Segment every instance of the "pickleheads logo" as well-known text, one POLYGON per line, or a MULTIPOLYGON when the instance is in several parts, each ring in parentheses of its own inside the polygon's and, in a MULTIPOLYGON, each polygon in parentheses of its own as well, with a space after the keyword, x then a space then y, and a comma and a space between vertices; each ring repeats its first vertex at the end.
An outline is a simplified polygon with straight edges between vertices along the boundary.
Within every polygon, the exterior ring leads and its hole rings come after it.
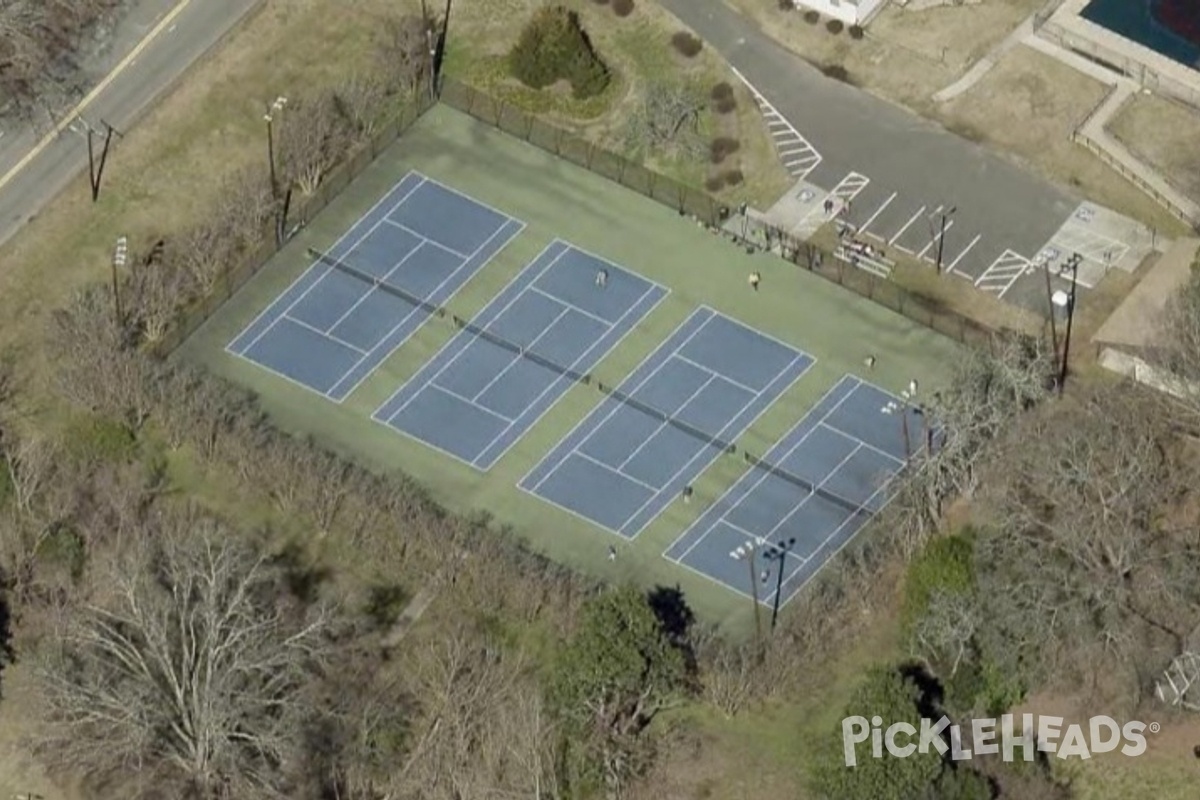
POLYGON ((968 760, 974 755, 1002 754, 1005 761, 1021 760, 1032 761, 1036 751, 1056 754, 1059 759, 1075 758, 1088 759, 1094 754, 1111 752, 1118 749, 1126 756, 1138 756, 1146 751, 1146 732, 1158 733, 1159 723, 1127 722, 1123 725, 1108 716, 1091 717, 1086 724, 1071 724, 1064 727, 1063 717, 1020 715, 1020 734, 1016 729, 1014 715, 1008 714, 996 719, 973 719, 967 727, 954 724, 945 716, 938 720, 922 719, 919 728, 910 723, 900 721, 884 728, 882 717, 850 716, 841 721, 846 766, 853 767, 858 763, 858 745, 870 740, 872 758, 883 758, 885 752, 898 759, 933 750, 942 755, 949 752, 953 760, 968 760))

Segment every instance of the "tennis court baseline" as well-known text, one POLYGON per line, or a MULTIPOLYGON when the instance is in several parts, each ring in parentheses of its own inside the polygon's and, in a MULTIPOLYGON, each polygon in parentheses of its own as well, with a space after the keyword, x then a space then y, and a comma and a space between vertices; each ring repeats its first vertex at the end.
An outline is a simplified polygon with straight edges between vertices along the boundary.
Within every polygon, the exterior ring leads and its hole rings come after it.
POLYGON ((638 368, 518 483, 521 489, 624 538, 633 538, 707 468, 743 431, 814 363, 814 358, 704 306, 692 313, 638 368))
POLYGON ((888 482, 904 467, 910 448, 924 430, 921 413, 889 393, 848 374, 791 430, 774 445, 762 461, 800 480, 790 480, 754 464, 666 550, 663 556, 749 597, 756 593, 761 602, 772 605, 777 589, 782 591, 781 604, 789 599, 886 504, 888 482))
POLYGON ((586 374, 669 293, 664 287, 562 241, 556 239, 507 286, 437 354, 374 413, 373 419, 483 471, 490 469, 575 383, 576 377, 586 374))
POLYGON ((330 261, 317 260, 226 347, 227 351, 334 401, 341 402, 426 320, 428 311, 387 290, 388 286, 434 305, 443 304, 524 228, 524 224, 482 203, 413 171, 409 173, 338 240, 329 252, 330 261), (339 269, 333 262, 343 263, 351 270, 339 269))

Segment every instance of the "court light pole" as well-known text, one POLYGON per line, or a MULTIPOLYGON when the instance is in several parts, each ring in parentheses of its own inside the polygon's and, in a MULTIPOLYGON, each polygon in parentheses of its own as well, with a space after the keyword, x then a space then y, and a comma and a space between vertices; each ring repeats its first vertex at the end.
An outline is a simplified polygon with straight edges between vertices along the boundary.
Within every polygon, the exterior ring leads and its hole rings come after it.
POLYGON ((119 291, 118 268, 125 267, 127 260, 127 236, 120 236, 116 241, 111 262, 111 275, 114 303, 115 321, 119 330, 123 324, 123 313, 119 291))
POLYGON ((1068 372, 1069 355, 1077 290, 1077 274, 1079 265, 1083 257, 1078 253, 1073 253, 1064 266, 1063 271, 1071 269, 1071 283, 1069 293, 1061 299, 1065 301, 1067 316, 1067 325, 1065 334, 1063 351, 1058 380, 1058 391, 1060 398, 1063 393, 1068 372))
POLYGON ((273 199, 278 200, 279 194, 274 143, 273 126, 275 115, 283 110, 288 102, 286 97, 278 96, 274 101, 268 104, 264 116, 266 125, 270 178, 273 199))
POLYGON ((936 274, 940 275, 942 271, 945 235, 947 228, 947 220, 954 215, 956 211, 956 206, 941 214, 940 229, 937 252, 936 263, 936 274))
POLYGON ((761 651, 763 640, 762 635, 761 612, 757 586, 758 582, 754 557, 757 551, 758 544, 752 541, 748 541, 731 551, 730 556, 736 561, 744 561, 748 566, 751 594, 754 610, 756 648, 761 651))
POLYGON ((776 627, 780 607, 784 570, 787 557, 797 541, 794 537, 786 540, 770 543, 766 547, 763 556, 767 561, 777 562, 777 581, 771 621, 772 634, 776 627))

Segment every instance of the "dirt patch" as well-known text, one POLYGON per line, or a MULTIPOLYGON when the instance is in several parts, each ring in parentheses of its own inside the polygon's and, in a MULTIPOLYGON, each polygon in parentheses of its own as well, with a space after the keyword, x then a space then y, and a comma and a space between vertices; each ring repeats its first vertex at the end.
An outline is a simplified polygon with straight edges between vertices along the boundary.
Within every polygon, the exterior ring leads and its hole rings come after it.
POLYGON ((1083 148, 1070 141, 1071 133, 1106 96, 1109 87, 1032 48, 1018 46, 1008 53, 972 90, 944 105, 938 116, 949 129, 1013 155, 1022 165, 1052 181, 1070 186, 1094 201, 1164 231, 1178 231, 1179 224, 1154 201, 1083 148))
POLYGON ((1153 167, 1178 189, 1193 200, 1200 200, 1200 111, 1167 98, 1156 95, 1140 94, 1133 97, 1111 121, 1106 128, 1140 158, 1153 167))

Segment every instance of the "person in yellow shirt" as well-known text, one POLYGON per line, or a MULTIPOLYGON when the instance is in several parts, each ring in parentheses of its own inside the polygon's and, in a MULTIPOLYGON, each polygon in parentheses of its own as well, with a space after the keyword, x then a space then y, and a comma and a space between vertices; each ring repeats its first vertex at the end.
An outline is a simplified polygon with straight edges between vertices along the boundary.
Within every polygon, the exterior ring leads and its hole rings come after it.
POLYGON ((761 279, 761 276, 759 272, 755 271, 749 275, 748 281, 750 286, 754 291, 758 290, 761 279))

